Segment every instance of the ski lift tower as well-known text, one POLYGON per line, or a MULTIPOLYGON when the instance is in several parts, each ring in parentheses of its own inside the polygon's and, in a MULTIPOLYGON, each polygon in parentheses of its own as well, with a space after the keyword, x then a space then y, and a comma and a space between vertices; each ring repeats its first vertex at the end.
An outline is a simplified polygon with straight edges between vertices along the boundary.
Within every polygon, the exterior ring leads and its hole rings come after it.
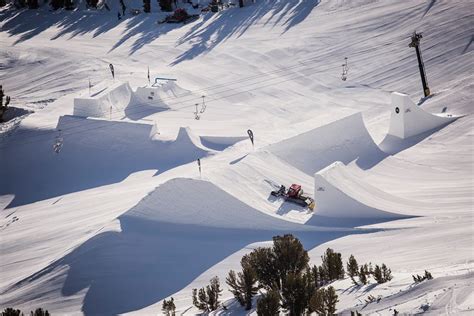
POLYGON ((411 47, 415 47, 418 61, 419 69, 423 87, 424 95, 426 97, 430 95, 430 90, 428 86, 427 80, 421 53, 420 46, 419 48, 421 37, 422 39, 422 34, 415 31, 411 37, 411 43, 407 46, 411 47))

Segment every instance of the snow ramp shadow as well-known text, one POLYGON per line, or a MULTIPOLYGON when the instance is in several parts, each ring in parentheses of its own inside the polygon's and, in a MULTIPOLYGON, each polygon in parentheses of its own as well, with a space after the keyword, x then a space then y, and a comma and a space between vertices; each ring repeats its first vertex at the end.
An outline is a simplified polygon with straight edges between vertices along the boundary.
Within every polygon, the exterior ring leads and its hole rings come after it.
POLYGON ((153 125, 81 118, 70 116, 62 116, 58 122, 57 129, 45 132, 36 130, 27 131, 23 129, 22 134, 18 134, 18 146, 14 145, 17 138, 13 134, 10 140, 13 144, 2 149, 1 161, 5 168, 0 168, 0 178, 9 180, 0 182, 0 195, 11 194, 16 196, 9 207, 27 204, 70 193, 115 183, 122 181, 132 173, 144 170, 157 170, 157 174, 206 156, 213 154, 213 151, 203 146, 189 128, 181 128, 176 139, 169 141, 160 141, 149 138, 153 129, 153 125), (54 152, 52 146, 58 134, 63 138, 63 146, 59 153, 54 152), (31 138, 40 140, 39 141, 26 143, 23 138, 31 138), (62 130, 61 135, 56 130, 62 130))
POLYGON ((65 279, 61 289, 61 294, 65 299, 87 289, 81 310, 87 315, 114 315, 141 309, 173 294, 185 287, 204 272, 235 252, 254 242, 271 240, 273 236, 291 233, 298 237, 307 249, 311 249, 325 242, 351 234, 375 231, 334 228, 322 228, 294 223, 264 214, 233 197, 210 182, 177 178, 169 181, 161 185, 125 214, 119 217, 121 230, 100 233, 42 271, 15 285, 11 290, 28 286, 29 290, 41 296, 43 291, 50 290, 44 283, 57 282, 57 271, 64 271, 65 279))

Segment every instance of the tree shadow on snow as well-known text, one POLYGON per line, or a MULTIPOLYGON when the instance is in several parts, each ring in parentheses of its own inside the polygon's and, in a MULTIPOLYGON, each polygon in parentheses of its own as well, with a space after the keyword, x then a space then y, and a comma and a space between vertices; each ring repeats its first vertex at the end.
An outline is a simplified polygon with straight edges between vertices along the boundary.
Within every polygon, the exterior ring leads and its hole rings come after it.
POLYGON ((233 36, 240 37, 253 25, 283 25, 285 32, 302 22, 320 2, 320 0, 264 0, 243 8, 235 8, 222 11, 215 15, 210 13, 206 14, 200 22, 194 24, 192 28, 179 40, 178 44, 183 44, 189 42, 193 42, 192 47, 188 49, 175 59, 171 65, 175 65, 187 60, 191 60, 210 51, 233 36))
POLYGON ((58 28, 57 33, 50 38, 53 40, 68 36, 70 40, 79 35, 91 34, 96 37, 111 30, 121 23, 126 23, 126 31, 116 43, 110 48, 109 52, 114 50, 133 37, 139 35, 130 48, 130 54, 134 53, 145 45, 174 29, 181 26, 177 24, 173 25, 167 24, 157 25, 158 14, 141 14, 134 16, 126 15, 119 21, 116 12, 102 10, 100 11, 87 10, 67 11, 63 10, 51 11, 44 7, 37 10, 6 10, 0 13, 0 20, 6 21, 0 29, 1 32, 5 32, 11 36, 18 36, 18 39, 13 43, 15 45, 30 39, 42 33, 52 27, 58 28))
POLYGON ((36 36, 54 26, 62 29, 50 39, 54 39, 68 35, 72 38, 78 35, 83 35, 88 33, 92 33, 94 37, 106 32, 115 27, 119 22, 116 15, 106 12, 80 11, 63 11, 65 10, 50 11, 45 8, 35 10, 6 10, 0 13, 0 20, 6 21, 2 26, 0 31, 8 33, 11 36, 18 36, 18 39, 13 44, 17 44, 30 39, 36 36))

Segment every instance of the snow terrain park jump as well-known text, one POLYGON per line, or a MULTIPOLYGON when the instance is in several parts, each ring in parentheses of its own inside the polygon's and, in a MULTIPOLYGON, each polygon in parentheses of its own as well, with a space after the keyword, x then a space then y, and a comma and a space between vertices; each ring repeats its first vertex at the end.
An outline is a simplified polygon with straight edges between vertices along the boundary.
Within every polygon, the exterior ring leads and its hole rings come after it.
POLYGON ((270 0, 112 1, 0 0, 0 315, 293 315, 470 315, 474 313, 474 74, 474 2, 461 0, 270 0))

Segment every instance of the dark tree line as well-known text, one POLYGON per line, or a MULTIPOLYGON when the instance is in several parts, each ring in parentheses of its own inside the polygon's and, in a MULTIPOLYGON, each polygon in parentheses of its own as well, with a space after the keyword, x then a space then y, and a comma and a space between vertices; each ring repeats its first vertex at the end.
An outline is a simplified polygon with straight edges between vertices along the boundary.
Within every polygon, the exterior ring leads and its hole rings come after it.
MULTIPOLYGON (((6 308, 1 312, 1 316, 25 316, 25 314, 18 309, 10 308, 6 308)), ((35 311, 31 311, 29 315, 32 316, 50 316, 50 314, 48 311, 41 308, 37 308, 35 311)))
POLYGON ((369 281, 369 277, 372 275, 376 282, 380 284, 390 281, 393 277, 389 268, 384 264, 380 265, 375 265, 375 268, 373 268, 371 263, 359 266, 355 257, 351 255, 346 265, 348 274, 351 279, 355 285, 359 284, 355 279, 356 275, 358 278, 360 283, 366 285, 369 281))
MULTIPOLYGON (((73 10, 75 7, 75 0, 49 0, 49 4, 52 9, 56 10, 62 8, 69 10, 73 10)), ((39 0, 16 0, 15 5, 16 7, 20 8, 39 9, 39 0)), ((172 12, 174 7, 176 8, 176 0, 157 0, 157 4, 158 4, 162 11, 168 12, 172 12)), ((143 0, 143 8, 145 13, 151 13, 151 0, 143 0)), ((86 6, 89 8, 97 8, 100 0, 86 0, 86 6)), ((0 0, 0 7, 7 5, 7 0, 0 0)), ((122 9, 123 9, 125 5, 123 1, 121 1, 122 9)))

